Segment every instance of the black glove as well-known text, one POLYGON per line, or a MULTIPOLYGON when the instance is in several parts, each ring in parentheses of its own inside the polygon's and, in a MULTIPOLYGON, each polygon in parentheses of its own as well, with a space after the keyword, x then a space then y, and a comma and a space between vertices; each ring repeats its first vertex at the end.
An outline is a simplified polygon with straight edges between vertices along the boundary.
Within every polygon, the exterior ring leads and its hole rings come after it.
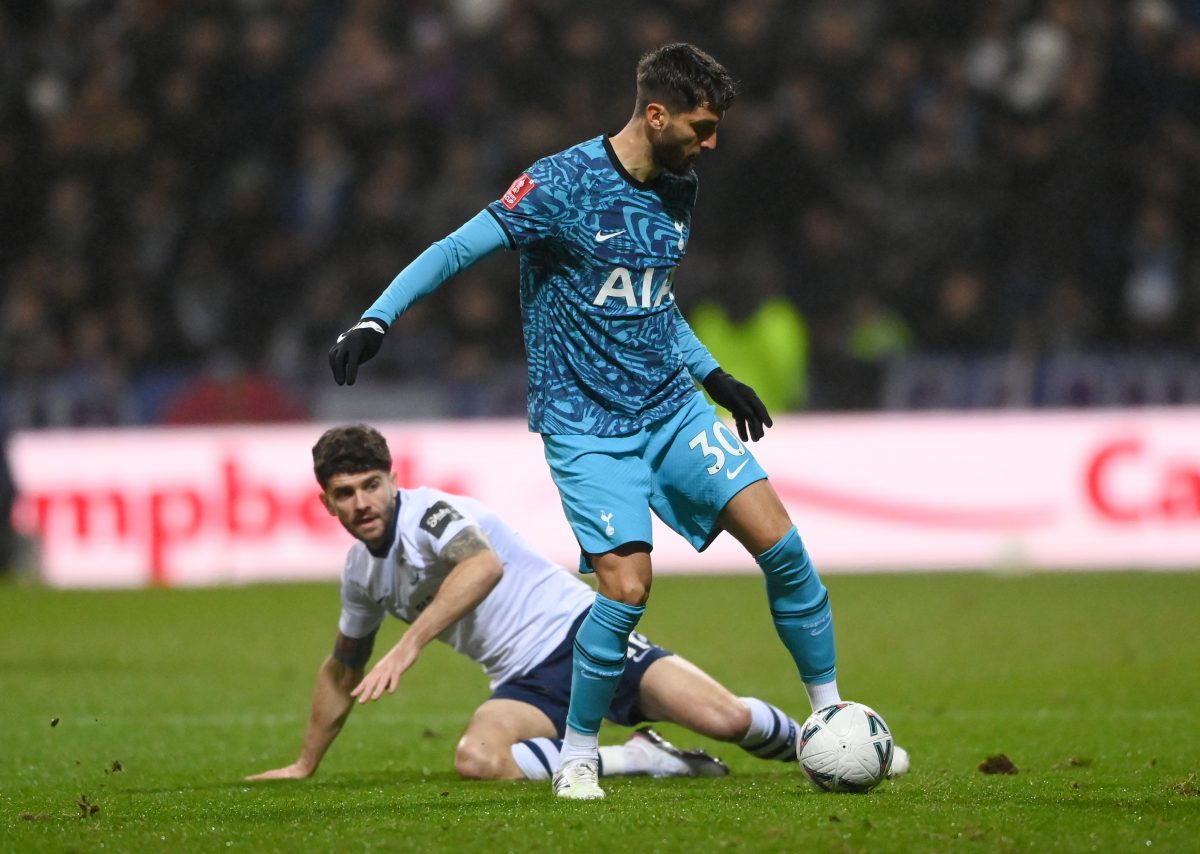
POLYGON ((764 425, 769 428, 773 423, 765 406, 752 388, 736 379, 722 369, 718 368, 709 374, 702 384, 705 390, 714 402, 730 411, 734 416, 740 438, 744 441, 752 440, 757 441, 764 436, 764 425))
POLYGON ((334 378, 338 385, 353 385, 356 379, 358 366, 375 356, 379 350, 388 327, 387 323, 375 318, 364 318, 355 326, 349 330, 340 334, 335 344, 329 351, 328 356, 334 378))

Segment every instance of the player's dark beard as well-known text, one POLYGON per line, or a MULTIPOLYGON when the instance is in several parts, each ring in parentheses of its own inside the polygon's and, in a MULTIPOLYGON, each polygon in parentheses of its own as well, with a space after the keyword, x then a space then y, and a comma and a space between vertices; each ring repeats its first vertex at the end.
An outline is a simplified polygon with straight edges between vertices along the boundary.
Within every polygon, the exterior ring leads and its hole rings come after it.
POLYGON ((651 141, 652 153, 655 162, 663 168, 677 175, 685 175, 690 171, 693 159, 685 156, 681 147, 675 144, 665 142, 661 137, 651 141))

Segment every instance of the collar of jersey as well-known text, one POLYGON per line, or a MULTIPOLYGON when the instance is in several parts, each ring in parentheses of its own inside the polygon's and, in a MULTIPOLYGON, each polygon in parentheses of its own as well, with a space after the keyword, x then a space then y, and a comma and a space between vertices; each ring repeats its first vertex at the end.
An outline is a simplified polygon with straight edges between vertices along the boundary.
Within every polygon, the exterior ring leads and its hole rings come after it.
POLYGON ((372 549, 368 546, 368 551, 373 557, 380 558, 386 557, 395 541, 401 502, 401 494, 397 490, 393 515, 387 527, 383 543, 378 551, 372 549))
POLYGON ((644 190, 653 188, 658 182, 661 175, 661 172, 649 181, 643 182, 638 180, 629 173, 618 158, 610 142, 611 134, 605 134, 602 141, 606 153, 615 171, 627 182, 636 188, 644 190))

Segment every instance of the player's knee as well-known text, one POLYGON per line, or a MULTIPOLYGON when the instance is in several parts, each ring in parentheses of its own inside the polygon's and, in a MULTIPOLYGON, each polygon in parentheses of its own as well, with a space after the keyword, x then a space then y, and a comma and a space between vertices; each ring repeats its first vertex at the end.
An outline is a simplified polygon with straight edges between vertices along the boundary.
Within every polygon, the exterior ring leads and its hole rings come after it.
POLYGON ((464 738, 457 745, 455 755, 455 771, 465 779, 492 780, 504 777, 506 755, 478 742, 464 738))
POLYGON ((609 592, 604 593, 608 598, 627 605, 636 606, 645 605, 648 600, 650 591, 649 585, 635 580, 628 580, 609 587, 609 592))
POLYGON ((651 582, 650 578, 644 578, 637 574, 628 573, 624 574, 616 574, 600 578, 599 591, 608 599, 632 606, 641 606, 646 604, 650 594, 651 582))

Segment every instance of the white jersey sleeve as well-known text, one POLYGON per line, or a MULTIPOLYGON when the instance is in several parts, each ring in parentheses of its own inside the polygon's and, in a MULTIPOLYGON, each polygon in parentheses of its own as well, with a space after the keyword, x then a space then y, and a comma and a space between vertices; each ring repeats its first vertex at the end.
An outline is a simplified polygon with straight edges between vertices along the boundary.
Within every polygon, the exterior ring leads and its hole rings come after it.
POLYGON ((348 553, 344 569, 341 590, 341 613, 339 621, 339 632, 346 637, 355 638, 364 638, 377 631, 387 613, 384 603, 375 601, 367 588, 353 570, 365 553, 369 559, 365 546, 358 542, 348 553))
MULTIPOLYGON (((435 495, 429 497, 433 500, 415 515, 419 516, 412 539, 429 562, 440 560, 447 545, 464 530, 471 527, 483 528, 469 508, 461 506, 464 500, 457 496, 439 497, 435 495)), ((418 492, 433 492, 430 490, 421 490, 418 492)))

